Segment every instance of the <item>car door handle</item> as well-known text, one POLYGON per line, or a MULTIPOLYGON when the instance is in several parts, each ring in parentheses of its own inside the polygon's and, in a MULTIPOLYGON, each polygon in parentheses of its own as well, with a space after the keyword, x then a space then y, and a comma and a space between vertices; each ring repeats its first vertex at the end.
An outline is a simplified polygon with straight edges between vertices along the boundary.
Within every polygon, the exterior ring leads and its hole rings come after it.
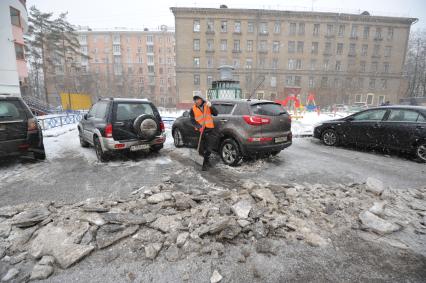
POLYGON ((115 122, 114 125, 119 126, 123 126, 124 124, 124 122, 115 122))
POLYGON ((220 122, 224 122, 222 123, 229 121, 226 119, 221 119, 220 122))
POLYGON ((422 126, 416 126, 417 129, 424 129, 426 127, 422 126))

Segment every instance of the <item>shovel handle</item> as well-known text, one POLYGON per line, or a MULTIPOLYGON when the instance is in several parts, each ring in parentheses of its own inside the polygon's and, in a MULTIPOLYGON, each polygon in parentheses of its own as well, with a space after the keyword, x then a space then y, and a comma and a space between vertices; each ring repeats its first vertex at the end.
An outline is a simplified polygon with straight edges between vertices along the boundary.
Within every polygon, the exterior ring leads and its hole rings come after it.
POLYGON ((200 148, 203 132, 204 132, 204 127, 200 129, 200 133, 198 142, 197 151, 198 153, 200 148))

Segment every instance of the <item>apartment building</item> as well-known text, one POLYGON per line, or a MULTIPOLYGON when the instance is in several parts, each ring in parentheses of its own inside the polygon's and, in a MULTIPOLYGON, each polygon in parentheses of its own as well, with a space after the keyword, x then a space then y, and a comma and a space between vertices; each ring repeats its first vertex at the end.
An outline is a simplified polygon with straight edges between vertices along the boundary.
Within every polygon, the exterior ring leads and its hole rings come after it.
POLYGON ((23 36, 28 28, 28 23, 26 5, 26 0, 2 0, 0 3, 0 84, 0 93, 8 93, 16 95, 20 95, 22 90, 24 91, 27 85, 28 71, 26 64, 24 52, 24 40, 23 36))
POLYGON ((175 17, 177 94, 181 107, 189 104, 194 93, 205 94, 211 84, 218 76, 217 67, 227 64, 235 66, 234 79, 239 80, 246 97, 269 99, 273 100, 282 99, 290 95, 299 95, 303 103, 309 94, 314 94, 317 103, 323 106, 339 103, 351 104, 355 102, 365 102, 370 105, 378 105, 385 101, 396 103, 403 94, 406 86, 402 74, 410 28, 417 19, 393 17, 373 16, 366 12, 359 14, 348 14, 246 9, 230 9, 223 5, 222 8, 191 8, 171 7, 175 17))
MULTIPOLYGON (((166 107, 174 107, 176 103, 175 50, 175 42, 174 33, 166 26, 162 26, 157 30, 135 30, 123 28, 107 30, 108 29, 97 30, 86 27, 80 27, 77 32, 81 49, 81 55, 76 60, 77 70, 65 69, 63 60, 59 60, 53 73, 57 77, 78 76, 77 85, 71 84, 71 92, 83 92, 92 95, 95 99, 101 97, 121 97, 148 98, 159 106, 166 107)), ((68 92, 70 88, 66 78, 60 81, 59 87, 54 87, 55 80, 51 80, 49 91, 58 105, 60 100, 59 92, 68 92)))

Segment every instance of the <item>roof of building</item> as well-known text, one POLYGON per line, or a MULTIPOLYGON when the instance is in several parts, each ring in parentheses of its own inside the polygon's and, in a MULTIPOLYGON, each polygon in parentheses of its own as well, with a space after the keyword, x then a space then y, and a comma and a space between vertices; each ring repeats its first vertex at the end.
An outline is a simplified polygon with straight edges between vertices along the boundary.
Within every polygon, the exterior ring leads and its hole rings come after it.
POLYGON ((372 15, 366 11, 358 14, 352 13, 321 12, 313 11, 300 11, 278 10, 235 8, 209 8, 187 7, 171 7, 170 10, 176 15, 178 13, 195 13, 199 15, 205 15, 206 13, 213 14, 227 14, 240 13, 248 15, 261 15, 282 16, 298 18, 301 17, 321 17, 352 21, 371 22, 397 22, 403 24, 407 24, 411 25, 419 20, 416 18, 404 17, 372 15))

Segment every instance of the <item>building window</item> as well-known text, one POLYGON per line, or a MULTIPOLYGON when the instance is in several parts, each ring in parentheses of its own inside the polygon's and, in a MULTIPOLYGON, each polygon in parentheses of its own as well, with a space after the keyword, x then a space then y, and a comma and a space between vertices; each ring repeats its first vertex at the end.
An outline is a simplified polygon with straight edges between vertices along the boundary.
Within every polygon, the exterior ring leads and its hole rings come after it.
POLYGON ((297 53, 303 53, 304 47, 304 42, 302 41, 298 41, 297 44, 297 53))
POLYGON ((311 59, 310 62, 310 68, 311 70, 315 70, 316 69, 316 65, 317 61, 316 59, 311 59))
POLYGON ((227 49, 227 40, 222 39, 220 45, 221 52, 222 51, 226 51, 227 49))
POLYGON ((361 50, 361 55, 365 57, 366 55, 367 57, 368 51, 368 46, 367 44, 363 44, 361 50))
POLYGON ((207 68, 213 68, 214 66, 214 61, 213 57, 207 57, 207 68))
POLYGON ((248 22, 247 29, 247 30, 249 33, 253 33, 254 31, 254 23, 252 22, 248 22))
MULTIPOLYGON (((120 53, 120 45, 113 45, 113 52, 116 53, 120 53)), ((86 48, 86 53, 87 51, 87 46, 86 48)))
POLYGON ((383 90, 387 89, 387 80, 386 79, 382 79, 381 82, 381 86, 383 90))
POLYGON ((327 24, 326 36, 332 36, 334 33, 334 26, 331 24, 327 24))
POLYGON ((301 36, 303 36, 305 33, 305 24, 303 23, 299 23, 298 35, 301 36))
POLYGON ((375 81, 376 83, 375 79, 370 79, 369 83, 369 87, 370 89, 374 89, 375 87, 375 81))
POLYGON ((296 66, 296 59, 288 59, 288 70, 294 70, 296 66))
POLYGON ((196 32, 200 32, 200 20, 194 20, 193 25, 193 31, 196 32))
POLYGON ((393 27, 388 27, 387 32, 388 30, 387 34, 387 38, 388 40, 392 40, 393 38, 394 31, 393 27))
POLYGON ((275 76, 271 76, 270 81, 271 88, 272 87, 276 87, 276 84, 277 80, 275 76))
POLYGON ((313 31, 313 36, 319 36, 320 26, 320 24, 314 24, 313 31))
POLYGON ((343 37, 345 32, 345 25, 339 25, 338 34, 339 37, 343 37))
POLYGON ((277 20, 274 24, 274 32, 275 34, 279 34, 281 31, 281 23, 278 21, 277 20))
POLYGON ((373 56, 377 57, 379 56, 380 46, 381 45, 376 44, 378 45, 374 45, 373 54, 373 56))
POLYGON ((18 27, 21 27, 20 16, 20 11, 12 7, 10 7, 10 10, 11 24, 18 27))
POLYGON ((357 31, 358 27, 356 25, 352 25, 351 32, 351 38, 356 39, 357 37, 357 31))
POLYGON ((225 20, 221 21, 221 32, 227 32, 227 21, 223 21, 225 20))
POLYGON ((193 78, 194 78, 194 85, 200 85, 200 75, 199 74, 195 74, 193 78))
POLYGON ((331 42, 326 42, 325 45, 324 54, 329 55, 331 55, 331 42))
POLYGON ((278 59, 274 58, 273 60, 272 58, 272 64, 271 65, 272 69, 278 69, 278 59))
POLYGON ((266 61, 264 57, 261 57, 259 60, 259 67, 261 68, 265 68, 266 66, 266 61))
POLYGON ((318 50, 319 44, 318 42, 312 42, 311 54, 318 54, 318 50))
POLYGON ((336 61, 335 70, 337 71, 341 71, 341 61, 336 61))
POLYGON ((237 58, 233 58, 233 67, 236 69, 240 67, 240 60, 237 58))
POLYGON ((210 87, 212 85, 213 77, 212 75, 207 75, 207 79, 206 83, 207 81, 207 86, 210 87))
POLYGON ((246 61, 246 69, 252 69, 253 63, 253 62, 251 58, 247 58, 246 61))
POLYGON ((198 39, 194 39, 193 42, 193 50, 195 51, 199 51, 200 49, 200 40, 198 39))
POLYGON ((147 52, 148 53, 154 53, 154 46, 152 45, 148 45, 146 46, 147 52))
POLYGON ((214 32, 214 20, 212 19, 208 19, 207 22, 207 32, 214 32))
POLYGON ((297 70, 301 70, 302 68, 302 60, 301 59, 297 59, 296 62, 296 68, 297 70))
POLYGON ((308 87, 311 89, 315 88, 315 82, 314 77, 310 76, 312 77, 309 77, 308 83, 308 87))
POLYGON ((247 50, 248 52, 252 52, 253 50, 253 40, 248 40, 247 43, 247 50))
POLYGON ((238 52, 242 51, 240 49, 240 40, 234 40, 234 44, 233 49, 234 52, 238 52))
POLYGON ((289 34, 290 35, 296 35, 296 23, 290 23, 289 34))
POLYGON ((146 42, 149 43, 153 43, 153 35, 147 35, 146 38, 146 42))
POLYGON ((16 59, 19 60, 23 60, 25 59, 24 54, 24 46, 21 44, 15 43, 14 46, 15 44, 15 49, 16 59))
POLYGON ((198 57, 194 57, 193 60, 193 67, 195 68, 199 68, 200 66, 200 58, 198 57))
POLYGON ((259 32, 262 34, 267 34, 268 32, 268 24, 266 22, 262 22, 261 24, 260 22, 259 32))
POLYGON ((241 33, 241 22, 238 21, 234 23, 234 32, 237 33, 241 33))
POLYGON ((154 64, 154 56, 152 55, 148 55, 147 58, 147 63, 150 64, 154 64))
POLYGON ((371 72, 378 72, 378 62, 372 62, 371 65, 371 72))
POLYGON ((369 105, 373 104, 374 98, 374 94, 367 94, 367 98, 366 103, 369 105))
POLYGON ((355 97, 355 102, 362 102, 362 95, 360 94, 356 94, 355 97))
POLYGON ((207 42, 207 50, 209 51, 213 51, 214 49, 214 40, 212 39, 208 39, 207 42))
POLYGON ((278 53, 279 52, 280 42, 278 41, 274 41, 273 43, 272 50, 274 53, 278 53))
POLYGON ((363 32, 363 39, 367 40, 369 37, 370 28, 369 26, 365 26, 363 32))
POLYGON ((380 27, 376 27, 375 39, 377 40, 381 40, 382 38, 382 28, 380 27))
POLYGON ((385 73, 389 73, 390 69, 390 65, 389 62, 384 62, 383 65, 383 72, 385 73))
POLYGON ((349 56, 355 56, 356 54, 356 45, 355 43, 351 43, 349 47, 349 56))
POLYGON ((328 71, 329 67, 329 60, 327 59, 326 58, 323 62, 323 69, 324 71, 328 71))
POLYGON ((295 76, 294 82, 295 86, 301 86, 301 76, 295 76))
POLYGON ((265 40, 261 40, 259 43, 259 50, 263 52, 266 52, 267 50, 267 41, 265 40))
POLYGON ((336 54, 338 55, 342 55, 343 51, 343 43, 338 43, 337 45, 336 54))
POLYGON ((385 101, 385 95, 379 95, 378 98, 378 105, 380 105, 384 103, 385 101))
POLYGON ((366 62, 364 61, 360 61, 360 72, 365 72, 366 70, 366 62))
POLYGON ((295 41, 289 41, 288 44, 288 53, 295 53, 296 49, 296 46, 295 41))

